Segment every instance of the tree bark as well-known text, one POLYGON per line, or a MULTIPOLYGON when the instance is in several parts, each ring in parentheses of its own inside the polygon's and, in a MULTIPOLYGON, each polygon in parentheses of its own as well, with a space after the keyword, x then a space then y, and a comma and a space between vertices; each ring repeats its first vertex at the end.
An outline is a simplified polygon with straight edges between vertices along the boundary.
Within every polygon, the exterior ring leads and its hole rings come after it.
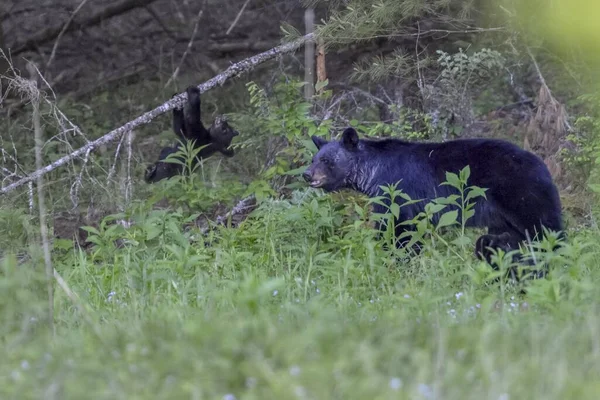
MULTIPOLYGON (((315 46, 314 41, 310 40, 305 43, 305 58, 304 62, 305 66, 305 74, 304 81, 305 79, 304 94, 306 100, 310 100, 314 94, 314 76, 315 54, 315 46)), ((315 14, 313 8, 307 8, 305 11, 305 34, 313 34, 314 30, 314 22, 315 14)))

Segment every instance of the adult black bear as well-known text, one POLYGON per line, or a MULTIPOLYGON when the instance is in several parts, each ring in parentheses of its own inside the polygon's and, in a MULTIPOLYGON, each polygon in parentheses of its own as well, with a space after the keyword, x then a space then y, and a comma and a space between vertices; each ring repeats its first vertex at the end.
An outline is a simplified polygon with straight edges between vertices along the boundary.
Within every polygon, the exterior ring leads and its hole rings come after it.
MULTIPOLYGON (((313 135, 312 139, 319 150, 303 177, 312 187, 321 188, 328 192, 350 188, 372 197, 382 195, 380 185, 395 184, 413 199, 425 200, 401 207, 399 223, 414 218, 431 199, 459 193, 448 185, 439 186, 446 180, 446 171, 457 173, 468 164, 471 172, 468 184, 486 188, 486 199, 482 197, 475 198, 475 215, 466 222, 469 227, 488 227, 488 234, 480 236, 476 244, 476 256, 491 264, 491 249, 516 250, 520 242, 542 238, 543 228, 562 233, 563 227, 559 194, 547 168, 540 158, 506 141, 490 139, 465 139, 439 143, 420 143, 391 139, 377 141, 360 139, 353 128, 346 128, 343 133, 341 140, 329 142, 313 135)), ((410 224, 396 227, 396 236, 409 229, 410 224)), ((382 205, 375 205, 375 212, 382 213, 386 211, 382 205)))
MULTIPOLYGON (((187 103, 183 109, 173 108, 173 130, 183 143, 194 141, 194 149, 206 146, 200 150, 194 160, 194 166, 202 159, 206 159, 218 151, 228 157, 233 157, 235 151, 228 149, 233 138, 239 134, 236 130, 231 127, 223 117, 218 116, 208 130, 203 125, 201 119, 201 107, 200 92, 198 88, 192 86, 187 88, 187 103)), ((166 147, 161 150, 158 161, 147 167, 144 180, 150 184, 182 173, 183 168, 180 164, 165 162, 166 157, 180 150, 179 142, 176 146, 166 147)))

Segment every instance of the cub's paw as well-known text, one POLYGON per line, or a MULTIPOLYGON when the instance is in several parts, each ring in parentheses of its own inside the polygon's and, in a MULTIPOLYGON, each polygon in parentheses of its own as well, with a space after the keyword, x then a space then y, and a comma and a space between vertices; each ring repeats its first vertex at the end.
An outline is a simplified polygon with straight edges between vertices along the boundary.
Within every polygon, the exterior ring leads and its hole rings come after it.
POLYGON ((476 242, 475 247, 475 255, 479 260, 484 260, 490 264, 492 264, 491 260, 495 250, 496 252, 500 249, 506 253, 512 250, 510 243, 510 234, 506 232, 499 235, 486 234, 479 237, 476 242))

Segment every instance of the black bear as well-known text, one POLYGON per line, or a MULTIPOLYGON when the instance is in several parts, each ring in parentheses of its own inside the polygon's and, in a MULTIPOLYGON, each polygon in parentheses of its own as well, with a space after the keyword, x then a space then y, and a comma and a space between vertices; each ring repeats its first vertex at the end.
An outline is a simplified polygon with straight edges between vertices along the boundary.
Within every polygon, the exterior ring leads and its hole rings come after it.
MULTIPOLYGON (((216 118, 208 130, 203 125, 201 119, 201 107, 200 92, 198 88, 192 86, 187 88, 187 102, 183 109, 173 108, 173 130, 183 143, 194 141, 194 149, 206 146, 200 150, 194 160, 194 166, 202 159, 206 159, 218 151, 228 157, 233 157, 234 151, 228 148, 233 138, 239 134, 236 130, 232 128, 224 118, 220 116, 216 118)), ((158 161, 146 168, 145 179, 146 183, 153 183, 182 173, 183 168, 180 164, 165 162, 166 157, 180 150, 179 142, 176 146, 166 147, 161 150, 158 161)))
MULTIPOLYGON (((409 142, 396 139, 374 140, 360 139, 353 128, 345 128, 340 141, 329 141, 315 136, 311 137, 318 151, 302 177, 312 186, 330 192, 347 188, 356 190, 371 197, 382 195, 381 185, 395 184, 414 200, 419 199, 423 201, 403 206, 400 213, 400 222, 410 220, 423 210, 426 203, 437 197, 445 197, 458 193, 453 187, 439 184, 446 180, 446 171, 457 173, 468 164, 471 172, 468 184, 486 188, 486 197, 475 198, 475 215, 466 222, 469 227, 488 227, 488 233, 478 239, 475 248, 477 257, 491 263, 491 249, 514 250, 527 239, 540 239, 544 228, 562 235, 563 227, 559 193, 544 162, 537 156, 506 141, 494 139, 463 139, 440 143, 409 142)), ((411 225, 398 225, 395 230, 396 236, 409 229, 411 225)), ((380 213, 387 211, 380 205, 374 205, 374 211, 380 213)), ((407 239, 399 245, 406 244, 407 239)))

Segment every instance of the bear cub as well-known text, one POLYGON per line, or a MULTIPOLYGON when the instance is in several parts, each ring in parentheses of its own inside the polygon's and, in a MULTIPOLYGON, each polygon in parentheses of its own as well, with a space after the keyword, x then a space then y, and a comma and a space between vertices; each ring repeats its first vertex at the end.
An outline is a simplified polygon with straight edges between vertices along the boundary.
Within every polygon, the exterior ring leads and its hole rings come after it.
MULTIPOLYGON (((537 156, 506 141, 494 139, 462 139, 441 143, 409 142, 397 139, 372 140, 360 139, 354 128, 345 128, 340 141, 329 141, 313 135, 312 140, 319 150, 302 176, 312 187, 321 188, 328 192, 352 189, 372 197, 383 195, 380 186, 398 183, 397 189, 401 189, 414 200, 423 200, 401 207, 399 220, 395 224, 412 219, 433 199, 459 193, 455 188, 440 184, 445 181, 446 171, 456 173, 469 164, 471 173, 468 183, 486 189, 486 198, 480 197, 473 199, 475 215, 466 222, 468 227, 487 227, 488 232, 477 240, 475 251, 477 257, 491 263, 492 249, 508 251, 518 249, 519 244, 528 240, 542 239, 543 228, 562 234, 563 226, 559 193, 544 162, 537 156)), ((396 237, 410 229, 411 225, 398 225, 395 230, 396 237)), ((382 213, 386 211, 382 205, 374 205, 375 212, 382 213)), ((408 243, 406 238, 398 247, 408 243)), ((397 202, 405 201, 398 197, 397 202)))
MULTIPOLYGON (((240 134, 230 126, 224 117, 218 116, 207 131, 201 120, 201 107, 200 92, 197 87, 189 86, 187 90, 187 101, 183 109, 173 108, 173 130, 182 142, 194 141, 194 149, 206 146, 200 150, 194 160, 194 167, 202 159, 206 159, 218 151, 228 157, 234 157, 234 150, 228 149, 234 137, 240 134)), ((148 183, 153 183, 182 173, 183 169, 182 165, 164 161, 168 156, 180 150, 181 144, 177 142, 177 145, 163 148, 156 162, 147 167, 144 179, 148 183)))

